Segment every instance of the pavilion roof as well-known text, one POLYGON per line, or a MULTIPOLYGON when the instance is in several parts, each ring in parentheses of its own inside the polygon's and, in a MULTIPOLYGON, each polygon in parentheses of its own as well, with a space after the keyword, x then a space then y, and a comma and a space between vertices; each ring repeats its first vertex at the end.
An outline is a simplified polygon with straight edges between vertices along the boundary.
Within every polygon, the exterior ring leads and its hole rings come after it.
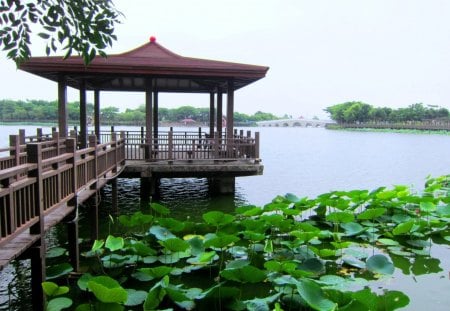
POLYGON ((175 54, 158 43, 152 38, 148 43, 125 53, 110 55, 106 58, 96 57, 87 67, 80 56, 72 56, 64 60, 61 56, 43 57, 33 57, 20 65, 19 69, 57 82, 60 76, 65 76, 70 87, 79 88, 81 82, 84 78, 87 90, 145 91, 146 79, 153 78, 155 90, 162 92, 202 93, 220 90, 226 91, 227 80, 234 80, 234 90, 238 89, 265 77, 269 67, 228 62, 186 57, 175 54))

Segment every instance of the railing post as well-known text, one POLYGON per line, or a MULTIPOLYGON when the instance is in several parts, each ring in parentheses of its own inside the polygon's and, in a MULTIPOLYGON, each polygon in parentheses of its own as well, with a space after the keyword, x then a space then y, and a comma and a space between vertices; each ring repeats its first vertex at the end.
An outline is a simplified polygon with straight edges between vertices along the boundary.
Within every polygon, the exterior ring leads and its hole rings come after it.
POLYGON ((112 161, 110 162, 112 163, 114 162, 115 164, 114 168, 112 170, 113 173, 117 173, 117 159, 118 159, 117 155, 118 151, 117 144, 117 134, 114 132, 112 132, 111 135, 111 142, 112 140, 111 147, 115 148, 113 150, 114 161, 112 161))
POLYGON ((119 147, 120 145, 119 152, 119 156, 118 163, 119 161, 121 165, 123 165, 125 160, 125 147, 126 149, 125 140, 126 136, 125 131, 121 131, 120 134, 120 142, 119 147))
POLYGON ((222 140, 219 140, 219 133, 217 132, 215 132, 214 139, 214 159, 218 159, 219 157, 219 142, 222 140))
POLYGON ((173 129, 174 128, 170 127, 170 130, 168 134, 168 158, 169 160, 173 160, 173 129))
POLYGON ((41 284, 45 279, 46 272, 45 257, 46 248, 45 241, 44 205, 43 194, 42 160, 42 146, 38 143, 29 143, 27 147, 28 162, 37 164, 34 170, 29 171, 29 177, 35 178, 34 191, 34 199, 35 215, 39 218, 38 222, 30 227, 30 234, 39 235, 39 239, 35 243, 30 249, 31 259, 31 272, 32 294, 32 300, 36 302, 35 306, 37 310, 43 310, 45 305, 45 296, 43 292, 41 284))
POLYGON ((38 142, 42 141, 42 139, 43 133, 42 128, 37 128, 37 140, 38 142))
POLYGON ((258 162, 260 159, 260 134, 259 132, 255 132, 255 158, 258 162))
POLYGON ((19 139, 20 139, 18 135, 10 135, 10 149, 11 147, 10 154, 12 156, 14 156, 14 165, 16 166, 20 165, 20 144, 19 139))
POLYGON ((19 129, 19 141, 20 145, 24 145, 25 143, 25 129, 19 129))
POLYGON ((52 140, 55 142, 56 146, 56 154, 59 155, 60 155, 60 146, 59 133, 57 131, 53 131, 52 134, 52 140))

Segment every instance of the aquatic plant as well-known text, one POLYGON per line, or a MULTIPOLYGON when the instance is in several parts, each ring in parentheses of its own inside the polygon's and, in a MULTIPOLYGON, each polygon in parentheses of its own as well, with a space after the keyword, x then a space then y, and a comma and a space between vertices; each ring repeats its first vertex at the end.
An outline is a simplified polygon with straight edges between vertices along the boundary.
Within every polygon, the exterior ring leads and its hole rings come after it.
MULTIPOLYGON (((177 307, 188 310, 212 305, 219 310, 293 310, 298 309, 329 310, 394 310, 407 306, 411 299, 403 293, 386 289, 379 291, 395 271, 417 275, 442 271, 439 260, 431 257, 430 249, 435 243, 450 244, 450 197, 449 178, 428 178, 425 191, 421 194, 413 193, 405 186, 396 186, 391 189, 382 187, 370 192, 366 190, 335 191, 321 195, 313 199, 299 198, 291 194, 279 196, 264 206, 242 206, 229 214, 217 211, 203 213, 202 222, 183 222, 169 217, 170 210, 161 205, 153 203, 148 210, 118 217, 124 231, 111 234, 104 240, 95 241, 90 250, 84 253, 85 260, 90 260, 89 269, 70 290, 85 293, 75 300, 79 310, 97 309, 120 310, 128 309, 151 310, 177 307)), ((54 256, 64 252, 60 250, 51 250, 54 256)), ((63 292, 56 287, 51 293, 63 292)), ((62 272, 57 279, 64 277, 62 272)))

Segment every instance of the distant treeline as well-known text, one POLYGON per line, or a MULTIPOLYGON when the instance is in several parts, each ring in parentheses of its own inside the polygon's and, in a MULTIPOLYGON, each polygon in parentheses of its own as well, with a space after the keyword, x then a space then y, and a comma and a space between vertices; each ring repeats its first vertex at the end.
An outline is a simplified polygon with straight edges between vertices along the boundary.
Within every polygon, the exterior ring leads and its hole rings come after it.
POLYGON ((325 111, 330 114, 330 118, 338 123, 355 123, 378 122, 389 122, 393 123, 415 121, 426 121, 433 120, 448 121, 449 119, 449 111, 445 108, 434 106, 425 106, 421 103, 416 103, 411 105, 406 108, 402 108, 394 109, 386 107, 377 108, 365 103, 356 101, 334 105, 326 108, 325 111))
MULTIPOLYGON (((0 122, 19 122, 23 121, 50 122, 55 122, 58 118, 58 106, 57 101, 31 100, 21 101, 23 100, 0 100, 0 122)), ((100 113, 101 122, 104 124, 124 124, 143 125, 145 122, 145 106, 142 105, 135 109, 131 109, 127 108, 124 112, 120 112, 118 107, 109 107, 101 108, 100 113)), ((159 108, 159 121, 166 122, 182 122, 186 119, 191 119, 196 122, 207 124, 209 121, 209 108, 196 108, 189 106, 183 106, 176 108, 159 108)), ((258 121, 279 119, 278 117, 270 113, 258 111, 252 115, 236 112, 234 114, 234 119, 235 123, 248 124, 250 125, 258 121)), ((67 104, 69 121, 79 121, 79 102, 71 102, 67 104)), ((93 103, 88 103, 86 107, 88 118, 93 119, 94 107, 93 103)))

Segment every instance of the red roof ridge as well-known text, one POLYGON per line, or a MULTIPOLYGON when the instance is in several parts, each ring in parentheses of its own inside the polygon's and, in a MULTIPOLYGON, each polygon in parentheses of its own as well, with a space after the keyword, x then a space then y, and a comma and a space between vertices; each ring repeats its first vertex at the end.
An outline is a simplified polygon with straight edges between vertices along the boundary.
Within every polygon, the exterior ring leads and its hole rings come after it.
POLYGON ((183 58, 183 56, 177 54, 164 47, 156 42, 148 42, 136 48, 129 51, 122 53, 109 56, 125 57, 148 58, 183 58))

